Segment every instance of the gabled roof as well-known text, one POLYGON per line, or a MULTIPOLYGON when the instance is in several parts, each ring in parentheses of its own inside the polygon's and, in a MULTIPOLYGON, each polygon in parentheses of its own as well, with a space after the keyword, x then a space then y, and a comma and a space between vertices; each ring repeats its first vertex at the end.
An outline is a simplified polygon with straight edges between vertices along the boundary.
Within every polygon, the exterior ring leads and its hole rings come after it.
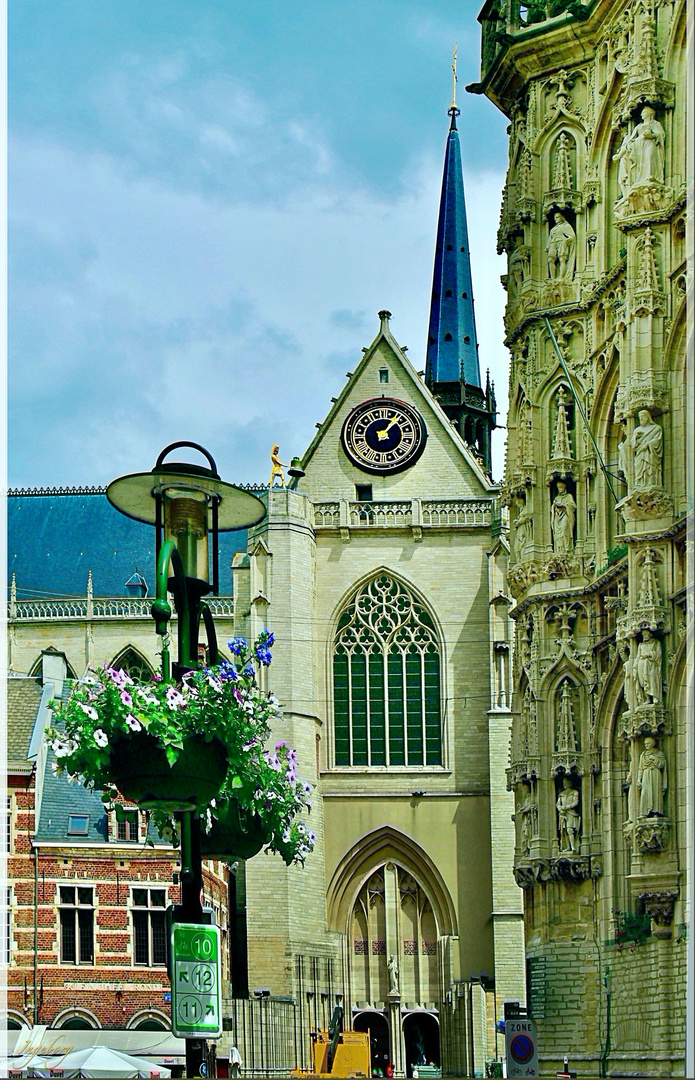
POLYGON ((445 438, 451 440, 472 471, 486 494, 493 495, 498 489, 484 471, 480 463, 454 427, 437 400, 419 376, 412 364, 390 331, 389 322, 392 313, 386 311, 379 311, 380 328, 372 343, 365 351, 359 363, 332 406, 302 458, 302 467, 306 470, 311 459, 332 425, 333 421, 343 408, 345 402, 381 344, 386 343, 396 359, 412 388, 413 399, 424 398, 441 423, 445 438))

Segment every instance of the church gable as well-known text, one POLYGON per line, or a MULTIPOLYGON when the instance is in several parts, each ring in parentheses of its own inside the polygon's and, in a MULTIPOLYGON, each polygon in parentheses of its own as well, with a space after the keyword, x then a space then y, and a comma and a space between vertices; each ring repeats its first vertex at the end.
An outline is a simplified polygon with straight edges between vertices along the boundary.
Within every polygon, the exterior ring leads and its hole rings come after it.
POLYGON ((370 487, 374 499, 491 497, 494 487, 473 453, 469 450, 390 333, 387 313, 381 313, 380 331, 336 401, 304 456, 305 478, 301 485, 313 499, 332 498, 355 499, 357 488, 370 487), (346 422, 356 408, 364 404, 364 409, 347 429, 346 422), (372 418, 383 415, 383 427, 372 418), (406 410, 401 412, 397 403, 404 403, 406 410), (389 449, 391 461, 385 461, 389 449))

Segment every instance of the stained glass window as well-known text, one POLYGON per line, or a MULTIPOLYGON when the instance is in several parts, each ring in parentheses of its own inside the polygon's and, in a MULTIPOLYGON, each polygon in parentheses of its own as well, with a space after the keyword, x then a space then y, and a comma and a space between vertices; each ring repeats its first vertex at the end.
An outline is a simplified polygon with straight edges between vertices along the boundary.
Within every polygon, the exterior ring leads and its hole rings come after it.
POLYGON ((384 572, 358 589, 340 617, 333 645, 335 764, 339 766, 429 766, 441 764, 440 652, 437 634, 432 618, 423 605, 415 599, 403 584, 384 572))

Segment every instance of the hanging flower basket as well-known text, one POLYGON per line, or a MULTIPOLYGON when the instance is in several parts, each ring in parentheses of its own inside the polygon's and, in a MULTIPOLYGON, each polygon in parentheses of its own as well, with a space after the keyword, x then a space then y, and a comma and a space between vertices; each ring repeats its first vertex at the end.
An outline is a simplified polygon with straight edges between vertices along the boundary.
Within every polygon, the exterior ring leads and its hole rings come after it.
POLYGON ((250 814, 240 807, 236 799, 216 800, 214 811, 217 816, 212 818, 209 831, 201 830, 201 853, 204 858, 214 858, 227 860, 251 858, 272 840, 272 835, 267 826, 263 825, 258 815, 250 814))
POLYGON ((296 752, 280 742, 271 750, 265 746, 282 714, 276 697, 258 686, 257 669, 270 665, 273 635, 265 629, 251 648, 241 636, 227 643, 234 661, 224 660, 218 665, 189 672, 178 685, 160 680, 144 685, 135 684, 126 673, 106 666, 97 672, 89 671, 76 685, 67 703, 55 703, 56 722, 46 733, 56 758, 53 768, 90 787, 102 789, 104 804, 111 805, 119 793, 152 811, 162 837, 176 837, 175 811, 192 810, 203 819, 207 857, 251 857, 264 845, 281 854, 287 863, 302 862, 314 845, 315 837, 298 816, 310 807, 311 786, 298 778, 296 752))
POLYGON ((176 760, 171 765, 162 746, 154 736, 141 732, 133 736, 114 739, 111 747, 110 768, 112 782, 123 796, 144 808, 174 811, 193 810, 206 806, 218 793, 224 782, 227 770, 227 751, 219 738, 207 739, 201 735, 187 739, 176 760))

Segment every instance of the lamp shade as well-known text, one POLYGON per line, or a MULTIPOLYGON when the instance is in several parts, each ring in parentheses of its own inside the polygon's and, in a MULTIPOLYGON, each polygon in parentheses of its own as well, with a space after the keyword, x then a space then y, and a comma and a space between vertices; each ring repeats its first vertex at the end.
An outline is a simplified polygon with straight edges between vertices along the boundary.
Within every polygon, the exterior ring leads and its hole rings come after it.
POLYGON ((175 490, 182 493, 189 492, 192 499, 205 498, 206 503, 215 497, 218 501, 217 524, 218 531, 227 531, 249 527, 259 523, 266 514, 264 503, 255 495, 221 480, 214 470, 190 464, 167 463, 156 465, 152 472, 131 474, 117 478, 108 485, 106 493, 108 499, 114 507, 127 516, 139 521, 153 525, 157 523, 155 499, 157 495, 164 496, 167 490, 175 490))

